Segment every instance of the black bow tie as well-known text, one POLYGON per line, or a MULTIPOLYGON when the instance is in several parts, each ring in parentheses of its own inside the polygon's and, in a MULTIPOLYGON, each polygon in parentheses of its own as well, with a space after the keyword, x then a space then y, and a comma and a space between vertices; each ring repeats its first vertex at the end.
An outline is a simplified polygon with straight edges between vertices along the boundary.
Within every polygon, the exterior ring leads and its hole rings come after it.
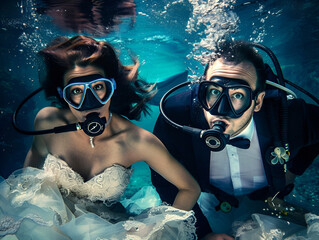
POLYGON ((250 140, 247 139, 242 137, 237 137, 239 138, 236 138, 229 140, 228 144, 232 145, 236 147, 244 149, 248 149, 250 146, 250 140))

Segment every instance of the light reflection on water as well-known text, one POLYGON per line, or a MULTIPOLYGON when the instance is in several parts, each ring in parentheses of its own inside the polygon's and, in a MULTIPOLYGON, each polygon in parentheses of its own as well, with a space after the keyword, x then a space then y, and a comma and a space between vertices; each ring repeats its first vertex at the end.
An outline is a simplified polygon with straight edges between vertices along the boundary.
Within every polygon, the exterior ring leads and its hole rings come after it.
MULTIPOLYGON (((128 51, 133 51, 139 56, 141 63, 141 76, 148 81, 152 82, 159 81, 188 69, 193 78, 198 77, 203 71, 202 63, 206 63, 211 57, 211 52, 216 45, 217 41, 226 37, 261 42, 272 49, 276 54, 283 67, 284 74, 286 78, 303 86, 314 93, 319 93, 318 50, 318 7, 315 1, 306 1, 302 3, 298 1, 238 1, 232 0, 218 1, 184 0, 168 1, 145 0, 99 1, 40 1, 24 0, 17 1, 15 5, 7 8, 16 14, 4 14, 1 20, 2 47, 1 60, 6 63, 2 66, 6 74, 30 91, 37 86, 37 70, 35 53, 58 35, 72 36, 80 33, 87 34, 109 41, 120 50, 123 62, 129 62, 128 51)), ((318 158, 304 175, 297 179, 295 191, 288 198, 295 203, 301 202, 313 211, 319 211, 319 177, 317 173, 319 167, 318 158)), ((15 139, 9 136, 11 132, 4 132, 0 140, 2 151, 2 159, 8 159, 5 175, 22 165, 23 160, 19 160, 12 165, 9 160, 19 148, 23 147, 25 153, 30 143, 30 137, 22 143, 15 138, 24 139, 20 136, 14 135, 15 139)), ((1 116, 10 126, 8 114, 13 112, 14 102, 10 101, 5 107, 1 105, 1 116)), ((145 119, 139 124, 151 130, 158 111, 154 108, 155 112, 152 117, 145 119)), ((15 99, 21 101, 24 94, 17 91, 15 99)), ((149 182, 147 170, 144 178, 149 182)), ((132 187, 138 188, 139 182, 132 187)), ((9 89, 14 88, 10 84, 9 89)))
POLYGON ((65 1, 39 0, 35 6, 37 13, 44 14, 50 17, 53 23, 59 27, 62 31, 74 33, 89 34, 96 36, 104 36, 115 30, 116 31, 119 25, 128 18, 131 25, 134 25, 136 13, 136 5, 133 0, 103 1, 99 0, 95 1, 85 1, 77 0, 65 1))

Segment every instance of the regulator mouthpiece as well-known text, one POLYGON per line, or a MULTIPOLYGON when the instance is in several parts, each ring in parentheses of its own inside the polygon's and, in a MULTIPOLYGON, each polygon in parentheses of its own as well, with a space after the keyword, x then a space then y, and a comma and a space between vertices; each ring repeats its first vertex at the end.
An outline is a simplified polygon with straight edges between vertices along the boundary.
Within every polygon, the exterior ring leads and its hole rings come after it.
POLYGON ((101 118, 100 118, 98 113, 94 112, 95 113, 89 113, 91 114, 87 115, 86 120, 83 122, 79 123, 81 128, 88 136, 93 137, 101 135, 105 129, 106 119, 105 117, 101 118))
POLYGON ((226 124, 222 121, 216 121, 213 126, 212 129, 204 131, 201 135, 201 138, 203 138, 207 146, 213 151, 220 151, 224 149, 229 140, 229 136, 228 134, 224 134, 225 128, 226 130, 226 124))

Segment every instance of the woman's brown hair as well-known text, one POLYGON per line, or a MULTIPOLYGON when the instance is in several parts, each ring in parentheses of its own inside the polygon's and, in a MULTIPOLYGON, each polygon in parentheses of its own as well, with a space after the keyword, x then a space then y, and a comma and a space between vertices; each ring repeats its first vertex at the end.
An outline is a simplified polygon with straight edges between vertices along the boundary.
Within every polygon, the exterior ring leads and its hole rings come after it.
POLYGON ((108 43, 104 41, 97 41, 89 37, 80 35, 71 38, 63 37, 57 38, 44 49, 38 53, 43 59, 46 69, 46 76, 39 80, 45 91, 46 97, 62 107, 67 107, 66 102, 58 95, 57 87, 63 88, 63 81, 65 73, 76 66, 83 66, 92 65, 100 68, 104 70, 106 78, 114 78, 117 86, 111 101, 110 110, 115 113, 125 116, 130 119, 139 120, 141 113, 148 114, 149 110, 146 104, 156 93, 155 85, 146 82, 137 78, 138 76, 138 68, 139 64, 138 60, 133 58, 134 65, 130 66, 126 66, 122 65, 113 47, 108 43))

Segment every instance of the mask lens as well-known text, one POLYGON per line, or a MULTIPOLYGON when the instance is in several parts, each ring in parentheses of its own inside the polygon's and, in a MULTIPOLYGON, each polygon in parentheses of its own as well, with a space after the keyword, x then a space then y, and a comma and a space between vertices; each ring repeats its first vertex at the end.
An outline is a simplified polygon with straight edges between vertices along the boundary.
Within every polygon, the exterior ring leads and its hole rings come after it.
POLYGON ((213 84, 207 84, 205 88, 205 100, 206 104, 209 109, 212 108, 219 99, 220 98, 223 91, 223 88, 217 85, 213 84))
POLYGON ((66 86, 63 90, 63 96, 66 101, 73 107, 77 109, 80 108, 87 97, 88 91, 92 91, 90 92, 93 93, 94 97, 90 97, 97 100, 100 104, 104 104, 109 100, 112 95, 114 91, 113 82, 112 84, 111 80, 101 78, 88 82, 84 82, 72 83, 66 86))
POLYGON ((67 85, 64 89, 64 97, 67 102, 76 108, 79 107, 83 100, 86 89, 85 85, 83 84, 69 84, 71 85, 67 85))
POLYGON ((251 101, 251 92, 249 88, 243 87, 239 87, 235 88, 229 88, 228 90, 228 94, 233 110, 238 114, 248 109, 250 105, 251 101))
POLYGON ((108 80, 97 80, 92 82, 91 82, 89 86, 94 95, 104 104, 109 98, 112 95, 113 91, 113 87, 112 83, 108 80))
POLYGON ((199 101, 203 107, 205 109, 213 114, 220 115, 238 116, 249 108, 251 104, 252 97, 252 93, 251 89, 247 86, 238 84, 228 84, 228 87, 215 82, 210 81, 206 81, 200 83, 198 94, 199 101), (220 112, 220 108, 223 104, 223 110, 227 104, 227 111, 232 111, 228 113, 220 112))

